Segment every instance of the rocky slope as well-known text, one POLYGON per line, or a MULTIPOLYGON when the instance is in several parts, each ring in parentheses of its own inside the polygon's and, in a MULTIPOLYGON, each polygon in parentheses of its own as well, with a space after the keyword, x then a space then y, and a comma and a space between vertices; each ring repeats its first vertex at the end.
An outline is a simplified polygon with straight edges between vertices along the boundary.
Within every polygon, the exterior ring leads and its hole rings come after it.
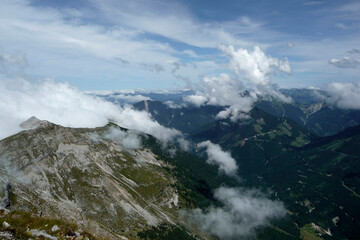
MULTIPOLYGON (((60 218, 66 221, 77 223, 81 229, 88 231, 98 237, 105 237, 113 239, 139 239, 138 232, 163 224, 175 225, 177 218, 177 211, 179 204, 182 200, 174 186, 177 180, 164 169, 171 167, 148 149, 137 146, 139 141, 147 136, 125 130, 113 124, 109 124, 105 127, 93 129, 81 129, 67 128, 33 118, 21 125, 27 129, 15 135, 0 141, 0 184, 5 186, 8 182, 11 186, 10 197, 10 203, 5 206, 12 210, 19 209, 45 216, 60 218)), ((5 196, 5 189, 1 189, 0 196, 5 196)))

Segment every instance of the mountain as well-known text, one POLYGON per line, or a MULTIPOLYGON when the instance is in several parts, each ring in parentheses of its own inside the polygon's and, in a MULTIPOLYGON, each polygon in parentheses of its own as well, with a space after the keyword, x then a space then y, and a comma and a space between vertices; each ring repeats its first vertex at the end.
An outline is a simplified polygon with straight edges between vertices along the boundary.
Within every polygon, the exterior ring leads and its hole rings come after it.
MULTIPOLYGON (((0 219, 11 226, 0 226, 0 234, 25 239, 41 236, 51 238, 65 239, 71 237, 78 239, 87 238, 96 239, 217 239, 212 236, 204 235, 195 228, 188 228, 179 213, 196 208, 205 210, 212 206, 222 206, 213 196, 214 190, 222 186, 235 187, 243 186, 238 180, 220 173, 217 167, 206 163, 205 159, 184 151, 169 143, 165 145, 152 136, 119 127, 111 123, 103 127, 93 129, 81 128, 67 128, 45 121, 39 120, 33 117, 21 125, 28 129, 0 141, 0 182, 6 187, 6 191, 0 191, 1 196, 9 196, 8 203, 0 212, 0 219), (56 225, 60 230, 52 230, 56 225), (16 220, 19 216, 22 220, 16 220)), ((283 230, 290 223, 286 220, 278 220, 267 227, 257 228, 260 239, 289 239, 288 233, 283 230)), ((298 239, 295 234, 290 239, 298 239)))
MULTIPOLYGON (((148 149, 139 147, 131 149, 118 142, 121 137, 131 143, 148 136, 132 133, 113 124, 109 124, 102 128, 88 129, 81 129, 67 128, 33 118, 22 125, 32 128, 0 141, 0 180, 3 184, 7 183, 11 184, 10 210, 20 210, 48 217, 56 216, 64 221, 77 223, 82 229, 99 237, 106 237, 112 239, 134 239, 141 238, 136 234, 166 224, 177 230, 177 209, 186 202, 179 193, 177 187, 178 181, 168 170, 171 166, 160 159, 148 149)), ((190 238, 190 234, 182 232, 190 238)))
POLYGON ((329 136, 337 133, 349 127, 352 127, 360 124, 360 110, 346 110, 334 107, 321 101, 307 105, 301 105, 294 103, 287 103, 274 99, 271 100, 261 100, 256 103, 256 106, 268 113, 278 117, 285 117, 291 119, 301 126, 307 129, 316 135, 321 136, 329 136))
POLYGON ((250 118, 239 122, 232 122, 228 120, 219 120, 204 126, 197 131, 192 133, 191 137, 193 141, 198 142, 209 140, 214 143, 221 145, 226 150, 231 151, 232 156, 237 160, 240 166, 239 175, 246 179, 248 175, 257 178, 268 171, 268 165, 272 158, 289 150, 294 148, 301 147, 310 142, 313 137, 306 129, 302 128, 290 119, 282 118, 278 118, 266 113, 259 108, 255 107, 250 113, 250 118))
POLYGON ((260 108, 255 108, 250 112, 251 119, 246 121, 234 123, 227 121, 217 121, 207 125, 192 135, 192 139, 197 142, 208 140, 218 144, 225 150, 229 151, 239 166, 239 174, 248 186, 261 187, 265 189, 271 189, 280 200, 284 201, 289 211, 291 220, 305 239, 312 239, 316 236, 325 239, 358 239, 360 235, 360 180, 360 154, 358 150, 360 146, 360 127, 349 128, 333 136, 322 138, 317 138, 291 120, 284 118, 277 118, 264 112, 260 108))
MULTIPOLYGON (((313 89, 281 89, 280 91, 286 96, 291 97, 294 101, 288 103, 272 97, 259 97, 259 100, 253 104, 265 112, 277 117, 287 118, 292 120, 302 127, 307 129, 312 133, 320 137, 333 135, 347 128, 360 124, 360 110, 352 110, 340 109, 325 102, 324 99, 327 93, 322 91, 313 89)), ((154 119, 164 126, 177 129, 185 133, 191 133, 204 125, 216 121, 215 116, 226 108, 219 106, 209 106, 211 105, 196 107, 191 105, 185 104, 181 101, 181 96, 176 100, 172 100, 178 104, 174 108, 165 103, 170 98, 165 94, 162 98, 158 96, 156 101, 152 100, 145 100, 133 104, 133 107, 138 110, 145 110, 152 114, 154 119)), ((190 92, 183 92, 183 95, 190 94, 190 92)))
POLYGON ((308 105, 306 106, 320 102, 323 100, 327 93, 324 91, 316 89, 305 89, 307 88, 300 89, 296 88, 292 88, 290 89, 280 89, 279 91, 286 96, 291 97, 297 104, 304 105, 308 105))
POLYGON ((214 121, 217 113, 225 108, 217 106, 200 106, 202 107, 189 106, 176 108, 172 108, 165 104, 159 101, 142 101, 133 105, 135 109, 142 111, 144 110, 150 113, 154 119, 162 125, 170 128, 174 128, 181 131, 181 132, 188 133, 192 132, 206 124, 214 121))
POLYGON ((143 91, 139 90, 137 91, 122 91, 98 92, 90 92, 87 94, 94 96, 99 97, 111 102, 122 105, 125 104, 132 104, 146 99, 146 100, 166 102, 174 104, 182 104, 182 98, 189 95, 194 94, 194 90, 188 90, 166 91, 158 91, 160 92, 152 91, 143 91))

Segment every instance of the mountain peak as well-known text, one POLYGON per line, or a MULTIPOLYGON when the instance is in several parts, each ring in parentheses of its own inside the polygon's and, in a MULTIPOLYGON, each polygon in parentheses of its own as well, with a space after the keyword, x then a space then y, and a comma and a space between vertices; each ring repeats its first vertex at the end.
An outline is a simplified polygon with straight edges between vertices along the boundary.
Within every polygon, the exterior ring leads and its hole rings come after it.
POLYGON ((27 120, 20 124, 20 127, 24 129, 33 129, 37 128, 41 126, 45 126, 49 125, 49 122, 45 120, 40 120, 34 116, 32 116, 27 120))

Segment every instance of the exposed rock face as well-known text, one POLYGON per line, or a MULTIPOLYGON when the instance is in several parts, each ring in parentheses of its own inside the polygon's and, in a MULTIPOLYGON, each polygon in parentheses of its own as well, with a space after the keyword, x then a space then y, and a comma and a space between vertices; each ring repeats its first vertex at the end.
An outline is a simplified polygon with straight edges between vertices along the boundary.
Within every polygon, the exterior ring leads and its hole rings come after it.
MULTIPOLYGON (((14 199, 11 199, 11 209, 21 209, 33 212, 40 212, 45 216, 55 217, 75 222, 84 229, 98 236, 107 236, 113 239, 127 237, 132 239, 137 238, 136 232, 161 223, 175 224, 178 200, 177 192, 173 186, 176 180, 163 168, 164 164, 149 149, 126 149, 115 141, 102 137, 115 126, 108 125, 102 128, 90 129, 75 129, 62 127, 42 120, 32 118, 22 124, 24 128, 29 129, 4 140, 0 141, 0 183, 7 179, 11 182, 14 199)), ((7 193, 6 199, 10 200, 7 193)))
POLYGON ((24 122, 20 124, 20 127, 24 129, 34 129, 41 126, 46 127, 46 126, 52 124, 47 121, 41 120, 40 120, 37 118, 33 116, 24 122))
POLYGON ((5 209, 9 207, 10 207, 10 200, 9 193, 11 189, 11 186, 9 182, 6 182, 4 187, 5 189, 5 195, 1 202, 1 207, 5 209))

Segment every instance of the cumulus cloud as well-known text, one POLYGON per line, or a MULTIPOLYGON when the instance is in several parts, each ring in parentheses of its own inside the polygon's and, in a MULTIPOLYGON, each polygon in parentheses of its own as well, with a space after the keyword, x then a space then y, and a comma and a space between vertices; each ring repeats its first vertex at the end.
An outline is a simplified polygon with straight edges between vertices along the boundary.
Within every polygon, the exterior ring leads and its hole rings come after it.
POLYGON ((227 54, 230 59, 230 67, 236 74, 244 73, 244 77, 252 83, 258 85, 265 85, 269 83, 269 75, 280 71, 291 75, 291 69, 288 61, 286 58, 282 60, 268 56, 265 53, 260 47, 256 46, 252 52, 242 48, 236 49, 232 46, 225 46, 223 45, 219 47, 223 52, 227 54))
POLYGON ((230 117, 234 121, 246 117, 248 112, 252 109, 252 105, 257 99, 256 95, 252 91, 249 95, 240 94, 245 90, 242 82, 235 78, 230 77, 228 74, 222 74, 218 77, 204 77, 200 82, 200 89, 196 93, 196 94, 184 97, 184 100, 193 104, 196 106, 206 105, 225 106, 229 108, 226 111, 219 113, 218 118, 225 118, 230 117))
POLYGON ((236 121, 249 118, 248 112, 244 110, 241 106, 237 105, 232 105, 234 106, 231 106, 222 111, 221 111, 217 114, 216 119, 225 119, 229 118, 232 122, 236 122, 236 121))
POLYGON ((206 97, 199 92, 195 95, 191 95, 183 97, 184 100, 191 103, 196 106, 199 107, 203 105, 207 102, 207 97, 206 97))
POLYGON ((264 194, 257 190, 248 190, 222 187, 215 190, 214 196, 224 207, 211 207, 204 211, 200 209, 193 210, 185 215, 190 225, 194 225, 204 232, 209 233, 218 237, 221 239, 248 239, 255 236, 255 230, 261 227, 268 226, 272 220, 282 218, 287 214, 283 204, 281 202, 268 199, 264 194))
POLYGON ((257 101, 259 95, 269 95, 279 99, 285 102, 290 102, 291 98, 285 96, 274 88, 270 83, 270 75, 280 72, 291 74, 291 69, 287 59, 280 60, 267 55, 260 47, 256 46, 252 52, 242 48, 236 49, 232 46, 222 46, 218 47, 230 58, 229 68, 235 73, 235 76, 223 73, 218 76, 214 76, 210 77, 206 76, 199 82, 199 86, 196 94, 184 97, 184 100, 193 104, 196 106, 209 105, 223 106, 228 107, 217 115, 218 119, 230 118, 233 122, 249 117, 248 113, 252 108, 253 104, 257 101))
POLYGON ((186 104, 182 103, 180 104, 176 103, 173 101, 167 101, 162 103, 166 104, 169 108, 176 109, 186 107, 186 104))
POLYGON ((22 79, 9 79, 3 77, 0 82, 0 110, 0 139, 20 131, 19 124, 26 120, 32 116, 58 124, 69 127, 96 127, 105 125, 110 120, 123 127, 140 131, 150 134, 165 142, 181 137, 181 133, 177 130, 165 128, 151 118, 150 114, 144 111, 137 111, 129 107, 122 108, 112 103, 105 100, 84 94, 66 83, 56 83, 50 80, 45 81, 38 83, 31 83, 22 79))
POLYGON ((328 97, 324 99, 327 101, 327 102, 336 106, 343 109, 351 109, 360 110, 360 82, 356 83, 345 83, 336 82, 329 84, 329 85, 326 90, 327 90, 328 97))
POLYGON ((206 148, 206 152, 208 156, 207 163, 212 165, 216 165, 219 166, 219 170, 230 176, 236 176, 236 171, 237 173, 238 167, 236 161, 232 158, 230 153, 228 152, 223 151, 219 145, 218 144, 214 144, 209 141, 205 141, 198 144, 198 147, 202 148, 206 148))

